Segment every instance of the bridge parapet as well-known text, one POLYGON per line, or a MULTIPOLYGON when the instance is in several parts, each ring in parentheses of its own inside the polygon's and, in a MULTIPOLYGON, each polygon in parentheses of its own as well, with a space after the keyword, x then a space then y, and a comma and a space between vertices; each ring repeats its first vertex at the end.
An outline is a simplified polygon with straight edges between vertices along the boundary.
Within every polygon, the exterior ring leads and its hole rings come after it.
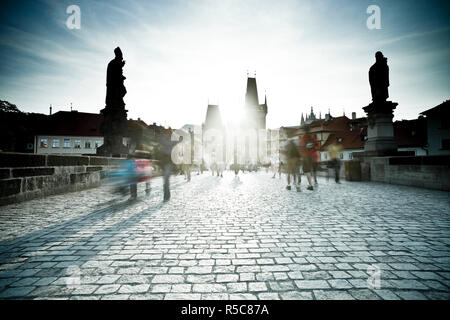
POLYGON ((101 184, 101 180, 106 177, 106 172, 118 164, 123 158, 112 158, 92 156, 52 155, 43 155, 19 153, 0 152, 0 205, 14 203, 61 193, 77 191, 98 186, 101 184))

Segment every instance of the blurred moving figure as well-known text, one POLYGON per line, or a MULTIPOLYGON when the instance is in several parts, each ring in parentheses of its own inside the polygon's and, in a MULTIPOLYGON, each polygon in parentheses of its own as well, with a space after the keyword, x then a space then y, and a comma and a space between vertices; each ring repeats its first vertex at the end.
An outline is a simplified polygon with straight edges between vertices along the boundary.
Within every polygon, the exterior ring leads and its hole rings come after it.
POLYGON ((224 162, 220 161, 219 162, 218 164, 217 162, 217 176, 223 177, 223 172, 225 168, 225 166, 224 162))
POLYGON ((131 192, 130 200, 135 200, 137 197, 137 183, 142 182, 146 182, 145 193, 149 197, 151 189, 150 180, 152 176, 153 168, 150 161, 146 159, 131 159, 133 173, 131 174, 133 182, 130 185, 130 194, 131 192))
POLYGON ((320 155, 319 148, 319 144, 318 142, 316 147, 318 147, 314 150, 313 163, 312 174, 315 186, 317 187, 318 185, 317 176, 317 172, 319 168, 320 155))
POLYGON ((161 164, 163 172, 163 181, 164 197, 164 201, 169 201, 171 196, 170 191, 170 176, 172 172, 174 164, 173 164, 171 156, 173 147, 177 144, 182 141, 183 137, 181 135, 178 141, 171 141, 171 131, 166 131, 161 135, 159 139, 160 149, 160 156, 161 164))
POLYGON ((332 143, 332 144, 328 146, 327 151, 328 151, 330 160, 327 166, 335 171, 335 181, 336 183, 340 183, 340 158, 339 160, 340 153, 343 149, 341 144, 336 143, 332 143))
POLYGON ((189 164, 184 164, 183 166, 184 168, 185 180, 189 181, 187 182, 191 181, 191 166, 193 165, 189 164))
POLYGON ((284 162, 280 160, 279 162, 278 169, 279 179, 281 179, 281 176, 284 165, 284 162))
POLYGON ((291 176, 292 174, 293 184, 296 185, 296 190, 300 193, 300 185, 296 183, 300 181, 298 175, 299 172, 298 167, 300 159, 300 154, 297 145, 291 139, 287 144, 284 151, 287 161, 287 182, 288 184, 286 188, 287 190, 291 190, 291 176))
POLYGON ((279 169, 279 162, 281 161, 274 159, 271 161, 271 165, 270 168, 273 174, 272 178, 275 178, 277 173, 279 169))
POLYGON ((115 192, 117 193, 124 194, 128 193, 128 187, 131 193, 129 200, 135 200, 137 197, 137 183, 144 182, 147 184, 145 189, 146 195, 150 195, 151 186, 150 181, 152 176, 153 170, 152 164, 149 160, 145 159, 138 159, 132 158, 121 162, 117 169, 111 171, 108 175, 108 180, 107 184, 115 186, 116 188, 115 192))
POLYGON ((302 167, 303 171, 307 178, 309 185, 306 190, 314 190, 311 182, 311 175, 313 171, 314 162, 314 158, 316 153, 319 148, 319 144, 315 136, 310 133, 310 128, 307 126, 305 126, 305 133, 300 139, 300 145, 302 156, 302 167))

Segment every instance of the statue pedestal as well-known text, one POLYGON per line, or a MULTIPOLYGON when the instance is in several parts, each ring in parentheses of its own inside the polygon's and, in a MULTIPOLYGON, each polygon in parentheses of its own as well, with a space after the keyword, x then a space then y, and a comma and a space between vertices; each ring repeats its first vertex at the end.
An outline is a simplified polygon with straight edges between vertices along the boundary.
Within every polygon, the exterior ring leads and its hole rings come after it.
MULTIPOLYGON (((368 123, 368 139, 365 144, 364 151, 353 153, 354 161, 359 162, 358 166, 360 171, 357 179, 364 181, 370 181, 370 173, 371 159, 375 157, 407 156, 412 154, 409 152, 399 152, 393 130, 393 111, 399 103, 389 101, 383 102, 374 102, 363 108, 363 110, 367 113, 368 123)), ((347 177, 350 180, 356 180, 347 177)))
POLYGON ((101 130, 104 136, 104 142, 102 146, 97 149, 97 155, 105 156, 110 157, 126 157, 129 152, 128 148, 123 143, 123 138, 126 134, 127 130, 127 110, 124 109, 124 107, 116 108, 107 106, 99 112, 104 115, 104 119, 101 130))
POLYGON ((367 113, 368 121, 368 139, 365 144, 364 151, 366 152, 383 155, 397 152, 398 147, 394 135, 392 118, 393 120, 393 111, 399 103, 389 101, 383 102, 374 102, 363 108, 363 110, 367 113))

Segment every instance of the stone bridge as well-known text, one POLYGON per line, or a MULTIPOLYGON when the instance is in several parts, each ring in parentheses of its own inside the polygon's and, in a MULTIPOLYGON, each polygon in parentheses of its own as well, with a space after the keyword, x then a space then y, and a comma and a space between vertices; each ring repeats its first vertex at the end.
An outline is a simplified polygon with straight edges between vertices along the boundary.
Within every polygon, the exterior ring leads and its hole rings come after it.
POLYGON ((111 187, 106 186, 7 205, 0 207, 0 298, 5 299, 325 299, 449 299, 450 271, 450 199, 449 192, 371 182, 345 182, 338 184, 320 177, 318 189, 307 191, 304 180, 301 193, 286 190, 285 177, 272 179, 270 173, 240 173, 240 181, 234 180, 234 174, 226 172, 223 178, 213 177, 209 173, 195 174, 189 183, 181 176, 171 177, 172 197, 169 202, 162 202, 161 178, 153 179, 151 196, 145 197, 143 186, 139 186, 138 201, 127 202, 128 195, 114 194, 111 187))

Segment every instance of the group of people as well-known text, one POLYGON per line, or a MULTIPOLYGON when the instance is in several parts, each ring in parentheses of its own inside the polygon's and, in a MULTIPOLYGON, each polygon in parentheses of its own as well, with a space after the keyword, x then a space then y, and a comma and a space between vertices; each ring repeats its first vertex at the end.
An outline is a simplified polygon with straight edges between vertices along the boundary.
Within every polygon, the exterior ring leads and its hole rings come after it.
MULTIPOLYGON (((280 160, 278 167, 278 173, 280 177, 284 166, 287 177, 287 184, 286 189, 291 191, 291 181, 299 193, 301 190, 301 171, 305 174, 308 183, 307 190, 314 190, 313 181, 316 188, 318 187, 317 174, 319 169, 320 155, 320 144, 315 135, 310 132, 310 128, 306 125, 305 130, 305 134, 298 139, 300 140, 289 140, 281 152, 286 163, 280 160)), ((342 146, 337 143, 332 143, 327 149, 330 159, 328 162, 327 167, 335 171, 335 183, 340 183, 339 179, 340 165, 339 155, 342 150, 342 146)), ((275 170, 272 178, 275 178, 276 174, 275 170)))
MULTIPOLYGON (((284 161, 279 160, 278 165, 272 164, 272 169, 274 172, 272 178, 275 178, 277 171, 280 177, 283 170, 287 176, 287 184, 286 189, 291 190, 291 182, 299 193, 301 190, 301 173, 305 174, 308 183, 307 190, 313 190, 318 187, 317 174, 319 169, 320 155, 320 144, 315 135, 311 133, 309 127, 306 126, 304 135, 297 140, 288 140, 287 144, 280 151, 284 161)), ((119 179, 122 190, 129 187, 131 195, 130 200, 135 200, 137 197, 137 183, 142 182, 146 183, 145 191, 148 196, 150 193, 150 180, 152 176, 153 167, 149 160, 130 157, 129 161, 125 161, 121 170, 115 172, 116 178, 121 177, 119 179)), ((172 148, 181 141, 172 141, 169 133, 162 135, 160 141, 159 160, 159 165, 162 170, 163 180, 164 201, 170 200, 170 176, 176 167, 171 160, 172 148)), ((336 183, 339 183, 340 161, 339 157, 342 150, 342 145, 336 142, 328 146, 327 150, 329 155, 328 168, 334 170, 336 183)), ((224 168, 216 163, 213 163, 210 167, 212 174, 222 177, 224 168)), ((182 165, 181 170, 187 181, 191 180, 191 165, 182 165)), ((241 166, 231 165, 230 169, 235 172, 236 179, 241 166)), ((203 168, 200 164, 198 175, 203 168)))

